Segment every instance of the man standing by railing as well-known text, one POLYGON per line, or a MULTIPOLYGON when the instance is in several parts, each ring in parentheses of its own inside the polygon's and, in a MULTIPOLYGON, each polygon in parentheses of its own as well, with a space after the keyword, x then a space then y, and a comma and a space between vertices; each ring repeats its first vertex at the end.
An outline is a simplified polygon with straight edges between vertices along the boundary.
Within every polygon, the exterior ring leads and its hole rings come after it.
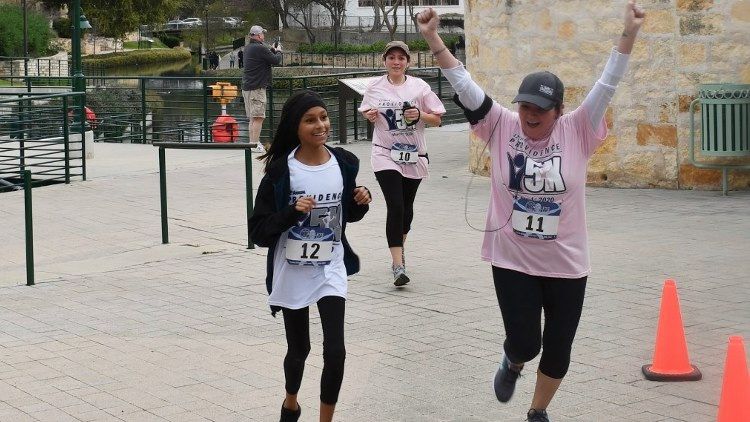
POLYGON ((249 122, 249 142, 257 144, 255 152, 265 153, 265 149, 260 141, 260 134, 266 110, 266 88, 271 84, 271 67, 280 64, 282 59, 281 47, 277 44, 270 48, 263 44, 266 30, 255 24, 250 29, 249 33, 250 41, 244 48, 244 66, 242 86, 246 112, 249 122))

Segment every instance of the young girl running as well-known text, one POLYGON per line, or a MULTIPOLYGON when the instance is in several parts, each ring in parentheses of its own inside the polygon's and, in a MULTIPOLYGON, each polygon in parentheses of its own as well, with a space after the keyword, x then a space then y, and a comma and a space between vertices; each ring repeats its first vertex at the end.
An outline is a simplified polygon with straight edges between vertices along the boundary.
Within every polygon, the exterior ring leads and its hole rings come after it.
POLYGON ((359 260, 349 245, 345 235, 346 223, 361 220, 368 210, 371 197, 369 189, 355 184, 359 166, 357 157, 342 148, 330 148, 325 145, 331 128, 325 104, 315 92, 305 90, 295 94, 284 103, 277 132, 268 152, 258 159, 265 160, 265 174, 258 189, 254 212, 249 221, 252 242, 268 249, 266 282, 272 315, 282 311, 288 348, 284 363, 286 395, 281 408, 280 422, 297 421, 302 413, 296 398, 301 384, 305 362, 310 350, 309 321, 309 305, 317 304, 323 331, 323 365, 320 399, 320 421, 331 421, 343 379, 345 354, 344 335, 345 300, 347 293, 347 276, 359 272, 359 260))

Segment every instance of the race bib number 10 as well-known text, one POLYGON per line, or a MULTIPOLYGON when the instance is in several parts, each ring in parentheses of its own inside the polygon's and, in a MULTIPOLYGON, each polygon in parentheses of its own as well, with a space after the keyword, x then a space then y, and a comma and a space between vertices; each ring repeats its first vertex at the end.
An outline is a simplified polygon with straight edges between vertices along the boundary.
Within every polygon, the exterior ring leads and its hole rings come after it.
POLYGON ((561 212, 561 208, 559 204, 552 202, 540 202, 522 198, 518 198, 514 203, 512 215, 512 225, 514 233, 520 236, 545 240, 553 240, 557 238, 559 220, 561 212))
POLYGON ((316 266, 330 264, 332 255, 334 236, 334 232, 332 229, 323 227, 295 227, 289 229, 286 245, 286 258, 288 263, 292 265, 312 265, 316 266))
POLYGON ((416 145, 409 144, 395 143, 391 149, 391 157, 393 161, 399 164, 416 164, 419 157, 418 150, 416 145))

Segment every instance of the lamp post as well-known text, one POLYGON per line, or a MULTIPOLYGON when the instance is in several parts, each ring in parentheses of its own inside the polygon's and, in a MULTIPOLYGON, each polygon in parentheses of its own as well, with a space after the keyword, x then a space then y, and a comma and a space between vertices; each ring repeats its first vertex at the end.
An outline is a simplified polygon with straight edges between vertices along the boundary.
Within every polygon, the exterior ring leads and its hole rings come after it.
MULTIPOLYGON (((72 24, 71 47, 72 63, 73 67, 72 84, 72 90, 75 92, 81 92, 85 93, 86 87, 85 78, 82 72, 81 32, 82 28, 90 28, 92 27, 81 12, 80 0, 73 0, 71 7, 71 20, 72 24)), ((75 101, 76 107, 81 111, 81 120, 84 116, 85 96, 78 96, 75 101)))

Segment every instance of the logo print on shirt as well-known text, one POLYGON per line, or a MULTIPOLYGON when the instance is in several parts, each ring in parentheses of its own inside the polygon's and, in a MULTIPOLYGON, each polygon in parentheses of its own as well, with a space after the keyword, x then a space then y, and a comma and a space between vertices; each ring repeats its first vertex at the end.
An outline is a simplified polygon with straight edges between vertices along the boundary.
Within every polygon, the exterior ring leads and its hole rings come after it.
POLYGON ((388 125, 388 130, 390 131, 403 130, 408 128, 403 118, 403 109, 388 109, 384 112, 379 113, 385 118, 388 125))
POLYGON ((341 239, 341 207, 337 205, 335 206, 330 206, 316 207, 309 213, 307 218, 303 222, 302 226, 319 227, 324 227, 332 229, 335 235, 334 241, 338 243, 341 239))
POLYGON ((533 193, 557 193, 564 192, 566 188, 561 172, 561 157, 557 156, 553 156, 539 163, 523 154, 519 153, 514 156, 507 154, 510 171, 508 189, 518 191, 524 190, 533 193))

